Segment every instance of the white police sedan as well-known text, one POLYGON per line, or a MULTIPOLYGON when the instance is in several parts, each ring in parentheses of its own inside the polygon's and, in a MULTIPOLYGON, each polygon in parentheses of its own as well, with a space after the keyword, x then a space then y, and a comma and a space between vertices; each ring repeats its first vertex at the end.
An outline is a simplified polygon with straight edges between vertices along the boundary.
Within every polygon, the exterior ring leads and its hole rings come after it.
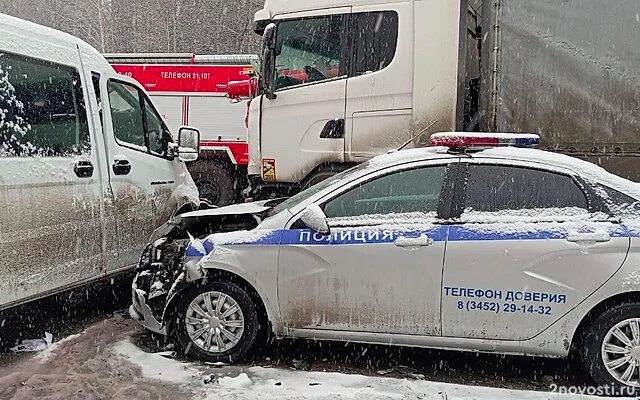
POLYGON ((639 247, 640 185, 616 176, 592 164, 570 157, 529 148, 538 144, 537 135, 444 133, 431 136, 432 147, 385 154, 334 176, 274 206, 267 203, 245 204, 186 214, 171 226, 182 226, 183 236, 158 233, 143 256, 134 282, 132 315, 151 330, 176 336, 188 353, 207 361, 236 361, 251 351, 263 330, 280 336, 559 357, 578 351, 587 369, 599 384, 640 388, 640 260, 639 247), (215 217, 230 224, 246 221, 252 229, 206 235, 202 231, 219 225, 203 222, 215 217))

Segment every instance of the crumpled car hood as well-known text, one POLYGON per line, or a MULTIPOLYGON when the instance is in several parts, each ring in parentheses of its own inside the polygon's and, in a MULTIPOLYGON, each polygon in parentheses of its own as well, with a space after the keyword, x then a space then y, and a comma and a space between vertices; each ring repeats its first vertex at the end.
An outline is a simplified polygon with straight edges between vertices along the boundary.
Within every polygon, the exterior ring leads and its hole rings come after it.
POLYGON ((262 214, 285 199, 271 199, 257 202, 236 204, 222 207, 200 210, 177 215, 156 229, 153 233, 150 239, 150 244, 163 237, 187 238, 187 231, 194 236, 199 236, 203 237, 220 230, 216 229, 227 220, 231 220, 235 216, 246 222, 237 226, 222 230, 225 231, 232 231, 244 229, 250 229, 258 225, 262 214), (250 220, 251 224, 247 225, 250 220))
POLYGON ((235 204, 216 208, 194 211, 179 215, 184 218, 221 215, 254 214, 263 212, 269 209, 273 200, 263 200, 263 201, 235 204))

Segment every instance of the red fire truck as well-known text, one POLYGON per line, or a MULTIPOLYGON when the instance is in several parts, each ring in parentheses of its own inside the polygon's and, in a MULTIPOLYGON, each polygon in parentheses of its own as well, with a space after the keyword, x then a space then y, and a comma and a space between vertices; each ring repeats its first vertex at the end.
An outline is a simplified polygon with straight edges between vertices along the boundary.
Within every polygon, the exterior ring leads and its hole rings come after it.
POLYGON ((144 86, 171 131, 176 133, 180 125, 191 125, 201 130, 201 155, 198 161, 189 165, 190 172, 200 191, 200 196, 217 205, 226 205, 241 199, 241 190, 246 187, 248 157, 246 120, 247 104, 239 102, 250 85, 249 81, 253 75, 253 65, 259 60, 255 55, 206 55, 153 53, 149 54, 105 54, 105 58, 109 61, 117 72, 134 78, 144 86), (243 87, 243 95, 235 94, 228 86, 229 81, 234 81, 235 87, 243 87))

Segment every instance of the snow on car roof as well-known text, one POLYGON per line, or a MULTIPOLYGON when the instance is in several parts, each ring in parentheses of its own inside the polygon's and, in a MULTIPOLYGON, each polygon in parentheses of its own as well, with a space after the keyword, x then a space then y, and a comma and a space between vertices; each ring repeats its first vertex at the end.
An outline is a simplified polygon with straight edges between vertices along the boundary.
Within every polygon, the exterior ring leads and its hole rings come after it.
POLYGON ((640 200, 640 184, 631 181, 606 171, 605 169, 594 164, 580 159, 559 153, 535 149, 507 147, 498 147, 489 149, 473 154, 473 158, 482 157, 487 157, 532 162, 558 167, 570 170, 585 179, 598 182, 640 200))
MULTIPOLYGON (((505 160, 512 160, 539 163, 547 166, 563 168, 572 171, 584 179, 598 182, 640 200, 640 184, 631 181, 611 173, 596 165, 578 158, 558 153, 538 149, 520 148, 507 146, 487 149, 474 153, 468 153, 475 158, 499 158, 505 160)), ((411 162, 432 159, 442 159, 458 157, 455 153, 451 153, 447 147, 439 146, 416 148, 390 152, 373 158, 368 163, 368 167, 377 168, 411 162)))
POLYGON ((392 151, 386 154, 380 155, 373 158, 368 161, 368 165, 372 167, 381 167, 416 161, 444 158, 455 158, 457 155, 450 153, 448 147, 438 146, 431 147, 414 148, 396 151, 392 151))

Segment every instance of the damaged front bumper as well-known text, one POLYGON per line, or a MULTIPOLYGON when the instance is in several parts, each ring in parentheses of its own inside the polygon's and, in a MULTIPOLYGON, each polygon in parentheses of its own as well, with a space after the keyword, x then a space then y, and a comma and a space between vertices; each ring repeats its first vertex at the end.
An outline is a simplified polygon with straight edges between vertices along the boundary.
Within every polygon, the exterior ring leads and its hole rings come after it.
POLYGON ((188 241, 184 239, 172 239, 170 235, 159 238, 152 238, 153 242, 146 247, 141 256, 132 285, 132 303, 129 309, 130 315, 144 327, 153 332, 166 335, 167 331, 164 319, 164 315, 167 304, 179 288, 181 281, 180 276, 184 276, 183 255, 185 245, 188 241))
POLYGON ((171 308, 173 298, 191 281, 195 280, 198 274, 193 271, 185 257, 185 250, 192 238, 205 237, 212 233, 233 231, 245 229, 252 229, 258 225, 261 219, 260 215, 283 199, 241 204, 213 209, 203 210, 182 214, 174 217, 155 231, 141 256, 132 285, 132 303, 129 309, 129 314, 145 328, 153 332, 165 335, 170 333, 166 323, 167 310, 171 308))
POLYGON ((164 335, 166 334, 166 330, 164 324, 157 320, 150 307, 146 303, 146 293, 143 291, 137 288, 135 281, 132 287, 132 298, 133 302, 129 308, 129 313, 134 320, 138 321, 139 324, 145 328, 153 332, 164 335))

